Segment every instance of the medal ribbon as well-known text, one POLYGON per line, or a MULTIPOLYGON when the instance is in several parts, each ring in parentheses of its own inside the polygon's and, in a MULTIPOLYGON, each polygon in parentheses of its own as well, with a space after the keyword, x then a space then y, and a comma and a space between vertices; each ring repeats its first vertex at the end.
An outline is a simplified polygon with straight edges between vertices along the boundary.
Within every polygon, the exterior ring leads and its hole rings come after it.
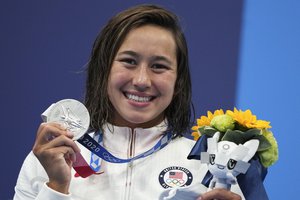
MULTIPOLYGON (((96 155, 102 159, 108 162, 115 163, 126 163, 131 162, 138 159, 146 157, 158 151, 163 148, 170 142, 172 138, 172 134, 169 132, 165 133, 163 137, 150 149, 145 152, 134 157, 133 158, 125 159, 118 158, 113 155, 109 152, 102 146, 100 144, 102 141, 102 134, 103 133, 99 132, 97 133, 100 134, 98 142, 96 141, 88 134, 83 135, 83 136, 76 141, 79 142, 79 143, 96 155)), ((76 155, 76 161, 73 165, 73 167, 78 174, 82 177, 86 177, 92 174, 94 174, 100 169, 98 165, 98 167, 92 167, 87 164, 86 161, 82 161, 83 158, 80 153, 80 156, 76 155), (88 170, 87 171, 83 170, 82 169, 84 168, 88 170), (79 170, 79 165, 81 169, 79 170), (84 162, 84 166, 82 165, 84 162), (88 167, 89 169, 86 168, 88 167)))

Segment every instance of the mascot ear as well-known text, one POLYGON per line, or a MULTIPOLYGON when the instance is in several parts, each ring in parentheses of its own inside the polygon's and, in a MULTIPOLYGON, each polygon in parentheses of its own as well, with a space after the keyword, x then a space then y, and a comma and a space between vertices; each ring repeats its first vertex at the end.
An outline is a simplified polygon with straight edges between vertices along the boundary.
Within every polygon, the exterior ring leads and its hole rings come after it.
POLYGON ((215 138, 218 143, 220 136, 220 132, 216 132, 213 136, 213 138, 215 138))
POLYGON ((259 144, 259 140, 255 139, 252 139, 243 144, 243 146, 248 148, 248 152, 246 156, 243 159, 244 162, 248 162, 255 154, 258 148, 259 144))
POLYGON ((213 136, 212 138, 208 138, 207 141, 207 152, 210 153, 216 153, 218 148, 216 147, 218 147, 218 143, 220 135, 220 132, 216 132, 213 136))

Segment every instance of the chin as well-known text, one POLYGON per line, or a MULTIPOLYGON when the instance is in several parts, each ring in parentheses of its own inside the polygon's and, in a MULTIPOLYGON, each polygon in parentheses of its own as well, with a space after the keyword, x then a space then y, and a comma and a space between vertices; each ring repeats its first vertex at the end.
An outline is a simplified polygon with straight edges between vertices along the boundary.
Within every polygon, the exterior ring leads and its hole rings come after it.
POLYGON ((158 124, 163 120, 161 118, 161 120, 156 118, 152 119, 154 118, 148 118, 136 117, 134 118, 128 119, 127 122, 128 126, 132 128, 149 128, 154 126, 158 124))

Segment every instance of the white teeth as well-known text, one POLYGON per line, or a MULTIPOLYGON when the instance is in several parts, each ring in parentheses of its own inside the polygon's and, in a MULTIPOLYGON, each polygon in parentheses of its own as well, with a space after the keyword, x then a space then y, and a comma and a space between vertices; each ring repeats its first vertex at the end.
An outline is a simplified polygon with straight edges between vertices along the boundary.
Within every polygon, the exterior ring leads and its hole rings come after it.
POLYGON ((126 94, 126 97, 131 100, 133 100, 139 102, 146 102, 150 101, 151 97, 141 97, 131 94, 126 94))

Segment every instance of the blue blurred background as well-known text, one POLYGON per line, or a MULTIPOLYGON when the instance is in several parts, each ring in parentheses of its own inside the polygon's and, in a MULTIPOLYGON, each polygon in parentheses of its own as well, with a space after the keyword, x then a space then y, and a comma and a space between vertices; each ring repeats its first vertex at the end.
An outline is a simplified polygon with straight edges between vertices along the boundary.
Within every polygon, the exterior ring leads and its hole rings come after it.
POLYGON ((0 148, 2 155, 0 166, 0 200, 9 200, 13 198, 14 187, 22 162, 32 148, 37 128, 41 121, 40 114, 52 103, 64 98, 74 98, 83 101, 85 77, 84 67, 88 60, 93 41, 101 28, 111 16, 132 5, 143 3, 157 3, 177 13, 180 18, 188 41, 193 82, 193 98, 197 116, 205 114, 207 110, 224 109, 231 109, 235 106, 241 109, 251 109, 259 119, 270 120, 274 134, 278 141, 280 158, 276 164, 270 167, 265 183, 270 199, 286 199, 292 197, 297 198, 297 185, 300 180, 300 176, 297 170, 299 163, 298 148, 300 137, 298 131, 300 94, 299 90, 300 60, 300 1, 294 0, 281 1, 277 0, 230 0, 224 1, 212 0, 186 1, 141 1, 136 0, 126 1, 117 0, 103 1, 94 0, 84 1, 59 0, 47 1, 29 0, 25 1, 17 0, 7 1, 1 0, 0 5, 0 51, 1 65, 0 70, 1 104, 1 133, 0 148))

